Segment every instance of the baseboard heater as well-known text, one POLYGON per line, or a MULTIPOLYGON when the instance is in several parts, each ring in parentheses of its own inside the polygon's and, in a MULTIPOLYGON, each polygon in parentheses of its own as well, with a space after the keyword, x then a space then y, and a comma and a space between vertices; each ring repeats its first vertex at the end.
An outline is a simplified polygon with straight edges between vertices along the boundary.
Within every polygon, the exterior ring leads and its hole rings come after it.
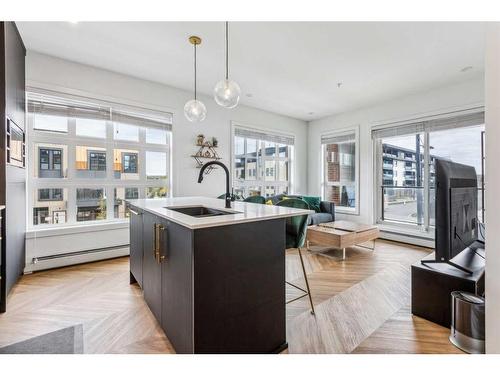
POLYGON ((79 251, 52 255, 37 257, 32 257, 32 264, 36 264, 41 261, 51 260, 63 258, 79 256, 83 255, 87 255, 122 249, 129 246, 127 245, 123 245, 121 246, 115 246, 96 249, 85 250, 79 251))
POLYGON ((395 232, 394 230, 386 229, 381 229, 380 232, 381 233, 380 238, 403 243, 420 246, 434 248, 434 239, 426 237, 418 236, 418 235, 395 232))

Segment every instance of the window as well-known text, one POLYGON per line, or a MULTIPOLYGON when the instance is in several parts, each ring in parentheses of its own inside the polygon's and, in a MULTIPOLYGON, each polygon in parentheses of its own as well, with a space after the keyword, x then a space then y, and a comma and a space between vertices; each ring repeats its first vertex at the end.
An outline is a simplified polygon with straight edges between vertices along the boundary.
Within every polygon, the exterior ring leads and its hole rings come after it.
POLYGON ((40 177, 62 177, 62 149, 39 148, 39 165, 40 177))
POLYGON ((75 148, 75 178, 106 178, 106 148, 101 147, 77 145, 75 148))
POLYGON ((78 118, 76 121, 76 135, 78 136, 98 138, 106 138, 106 121, 98 119, 94 119, 78 118))
POLYGON ((36 115, 36 121, 33 121, 33 127, 35 130, 52 132, 67 133, 68 129, 67 120, 65 117, 60 116, 44 115, 40 113, 36 115))
POLYGON ((155 144, 166 145, 167 143, 168 137, 168 133, 166 130, 155 128, 147 128, 146 131, 146 142, 151 144, 155 144))
POLYGON ((139 179, 139 153, 137 150, 121 149, 114 149, 114 166, 115 178, 120 179, 124 179, 128 180, 133 179, 139 179))
POLYGON ((279 194, 287 194, 291 192, 291 156, 293 152, 294 139, 293 136, 264 133, 258 130, 239 127, 234 127, 233 152, 233 185, 235 190, 235 194, 245 197, 256 195, 261 195, 266 197, 270 197, 279 194))
POLYGON ((123 159, 122 165, 123 167, 122 172, 125 173, 137 173, 137 161, 138 155, 135 153, 123 153, 122 156, 122 161, 123 159))
POLYGON ((105 220, 107 216, 107 212, 105 191, 103 188, 99 189, 91 188, 77 188, 76 193, 77 217, 77 221, 82 221, 105 220))
POLYGON ((359 203, 358 173, 359 169, 358 162, 358 129, 353 129, 326 134, 321 137, 322 149, 323 171, 323 199, 334 202, 337 211, 347 213, 359 213, 359 203))
POLYGON ((167 153, 164 152, 146 151, 146 173, 147 179, 167 179, 167 153))
POLYGON ((28 93, 28 123, 29 147, 32 157, 28 159, 30 172, 28 179, 30 214, 30 222, 33 226, 44 225, 58 225, 129 218, 129 210, 125 200, 149 197, 167 197, 170 193, 171 114, 131 107, 73 96, 48 94, 42 91, 28 93))
POLYGON ((106 153, 101 151, 89 151, 88 154, 89 166, 89 170, 98 171, 105 171, 106 169, 106 153))
POLYGON ((474 166, 478 175, 478 218, 482 217, 481 213, 482 194, 481 143, 484 130, 484 113, 480 112, 445 118, 439 118, 387 128, 375 129, 372 133, 377 153, 377 192, 378 222, 401 223, 412 226, 426 232, 433 232, 435 223, 435 188, 434 161, 440 158, 460 163, 474 166))
POLYGON ((139 127, 133 125, 121 123, 115 123, 114 126, 114 139, 119 140, 138 142, 139 140, 139 127))
POLYGON ((33 202, 33 225, 52 224, 61 224, 66 223, 67 197, 67 189, 61 188, 41 188, 34 191, 33 202))
POLYGON ((63 189, 59 188, 44 188, 38 190, 38 200, 41 201, 59 201, 63 200, 63 189))

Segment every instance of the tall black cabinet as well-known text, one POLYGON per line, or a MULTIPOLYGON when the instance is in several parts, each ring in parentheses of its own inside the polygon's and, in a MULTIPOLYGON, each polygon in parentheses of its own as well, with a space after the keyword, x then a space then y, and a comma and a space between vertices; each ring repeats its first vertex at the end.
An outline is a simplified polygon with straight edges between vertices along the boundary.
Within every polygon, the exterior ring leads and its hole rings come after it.
POLYGON ((26 181, 25 114, 25 62, 26 50, 16 26, 14 22, 0 22, 0 118, 2 122, 0 129, 0 206, 6 206, 2 212, 0 272, 0 312, 6 312, 6 299, 11 289, 22 274, 25 264, 26 201, 26 181))

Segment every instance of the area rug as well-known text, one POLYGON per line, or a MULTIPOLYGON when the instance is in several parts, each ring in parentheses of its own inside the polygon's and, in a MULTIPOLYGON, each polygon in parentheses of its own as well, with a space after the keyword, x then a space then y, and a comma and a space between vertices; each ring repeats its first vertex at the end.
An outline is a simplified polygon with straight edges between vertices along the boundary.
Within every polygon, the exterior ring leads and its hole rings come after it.
POLYGON ((0 354, 83 354, 83 327, 81 324, 62 329, 38 336, 0 348, 0 354))

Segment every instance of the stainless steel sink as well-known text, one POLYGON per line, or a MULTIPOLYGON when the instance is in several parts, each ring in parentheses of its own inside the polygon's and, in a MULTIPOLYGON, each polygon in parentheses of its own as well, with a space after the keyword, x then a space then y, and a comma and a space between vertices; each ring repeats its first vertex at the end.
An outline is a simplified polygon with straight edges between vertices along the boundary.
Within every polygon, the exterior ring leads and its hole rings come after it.
POLYGON ((187 207, 164 207, 167 209, 181 213, 187 215, 198 218, 218 216, 236 214, 241 213, 236 211, 222 210, 200 206, 191 206, 187 207))

